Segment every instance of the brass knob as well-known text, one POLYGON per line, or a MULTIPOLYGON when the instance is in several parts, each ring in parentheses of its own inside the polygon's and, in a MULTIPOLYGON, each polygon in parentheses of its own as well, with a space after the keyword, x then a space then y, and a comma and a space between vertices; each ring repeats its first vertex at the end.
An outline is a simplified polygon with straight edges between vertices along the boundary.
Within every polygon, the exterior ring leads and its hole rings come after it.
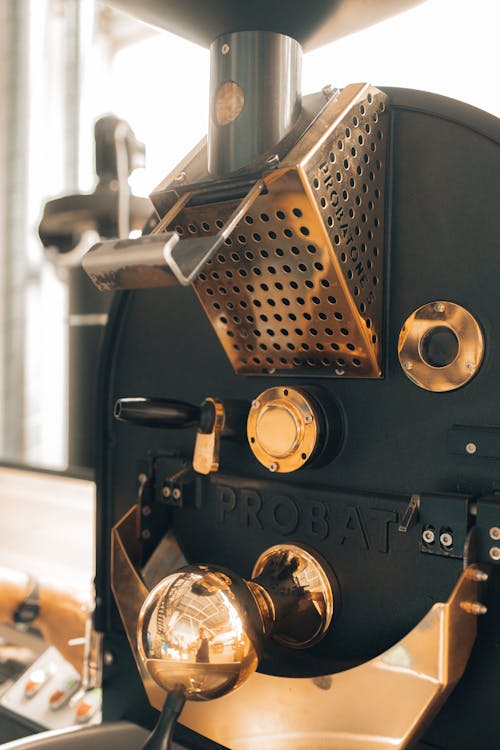
POLYGON ((138 624, 138 648, 141 659, 152 678, 166 691, 181 690, 189 700, 206 700, 219 697, 234 690, 255 671, 263 650, 265 638, 270 637, 291 648, 304 648, 319 641, 328 629, 333 615, 333 593, 326 567, 312 552, 295 545, 277 545, 264 552, 256 562, 252 581, 246 581, 235 573, 219 567, 200 565, 186 567, 162 580, 149 594, 142 607, 138 624))

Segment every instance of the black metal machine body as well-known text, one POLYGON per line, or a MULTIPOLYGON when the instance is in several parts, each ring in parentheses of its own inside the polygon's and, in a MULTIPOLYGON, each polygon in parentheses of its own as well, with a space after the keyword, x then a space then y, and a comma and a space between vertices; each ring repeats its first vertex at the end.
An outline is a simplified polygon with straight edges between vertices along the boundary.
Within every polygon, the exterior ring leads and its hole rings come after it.
MULTIPOLYGON (((261 391, 276 384, 273 376, 243 377, 235 374, 191 289, 178 288, 125 292, 117 299, 108 331, 100 388, 101 463, 99 476, 98 621, 113 649, 120 640, 121 623, 112 601, 109 574, 109 543, 111 528, 135 501, 141 473, 150 479, 142 502, 152 511, 140 519, 145 560, 165 530, 172 529, 187 559, 222 564, 248 577, 253 561, 264 547, 286 540, 310 544, 330 561, 342 590, 342 608, 332 631, 308 655, 270 648, 261 668, 273 674, 318 675, 349 667, 382 652, 413 627, 434 602, 447 595, 464 564, 464 556, 492 563, 488 530, 499 513, 499 445, 497 384, 500 366, 495 339, 499 269, 495 245, 498 234, 497 194, 500 181, 500 130, 497 120, 471 108, 433 95, 389 89, 391 149, 387 180, 386 255, 383 379, 281 377, 280 385, 319 386, 342 410, 346 435, 342 450, 332 462, 278 478, 257 462, 245 440, 224 442, 218 472, 208 477, 188 475, 175 499, 162 491, 193 457, 193 434, 186 430, 171 430, 119 423, 113 417, 113 401, 126 395, 151 394, 199 403, 207 394, 252 402, 261 391), (485 337, 485 356, 477 376, 464 387, 442 394, 421 389, 406 377, 398 358, 399 331, 411 311, 432 300, 452 300, 474 311, 485 337), (403 529, 405 513, 413 495, 420 496, 420 513, 403 529), (429 526, 436 530, 437 540, 427 545, 422 535, 429 526), (445 529, 453 536, 448 547, 439 539, 445 529)), ((497 729, 495 686, 500 671, 498 593, 498 571, 493 572, 487 615, 480 623, 478 640, 465 676, 426 735, 430 746, 453 749, 494 746, 497 729)))
MULTIPOLYGON (((86 270, 101 289, 134 289, 117 294, 106 333, 99 386, 96 623, 114 660, 104 679, 104 717, 124 716, 148 727, 152 718, 113 597, 121 583, 112 533, 136 504, 136 576, 116 597, 126 626, 133 587, 155 559, 156 580, 172 572, 172 559, 160 552, 165 539, 173 539, 180 558, 230 570, 250 581, 254 562, 267 548, 287 544, 312 548, 335 574, 335 609, 325 637, 306 651, 267 641, 259 672, 277 677, 275 700, 286 705, 278 680, 308 679, 302 710, 313 714, 319 691, 332 689, 332 711, 336 698, 334 677, 387 653, 386 665, 413 668, 402 639, 440 602, 446 601, 464 569, 478 562, 477 580, 489 580, 483 601, 461 601, 460 608, 478 620, 478 634, 465 674, 429 727, 430 715, 419 727, 423 747, 453 750, 497 745, 496 687, 500 673, 500 496, 500 442, 498 330, 500 127, 498 120, 462 103, 402 88, 327 90, 301 104, 292 73, 275 118, 270 111, 244 107, 250 95, 271 108, 273 84, 253 83, 242 50, 249 48, 258 69, 260 43, 280 76, 296 55, 296 41, 309 48, 365 23, 354 2, 294 4, 284 13, 279 3, 244 4, 136 2, 114 2, 159 25, 213 47, 209 144, 197 148, 151 195, 156 214, 145 228, 152 238, 101 245, 87 255, 86 270), (242 115, 249 138, 241 149, 236 134, 242 115), (249 136, 264 112, 262 141, 249 136)), ((235 748, 284 747, 287 717, 268 740, 217 733, 217 720, 184 722, 220 744, 222 736, 238 737, 235 748)), ((235 704, 215 703, 210 711, 227 725, 235 704)), ((286 747, 340 747, 308 738, 286 747)), ((409 3, 378 3, 378 17, 409 3)), ((257 710, 250 691, 240 712, 257 710)), ((191 746, 210 747, 209 739, 190 738, 191 746)))

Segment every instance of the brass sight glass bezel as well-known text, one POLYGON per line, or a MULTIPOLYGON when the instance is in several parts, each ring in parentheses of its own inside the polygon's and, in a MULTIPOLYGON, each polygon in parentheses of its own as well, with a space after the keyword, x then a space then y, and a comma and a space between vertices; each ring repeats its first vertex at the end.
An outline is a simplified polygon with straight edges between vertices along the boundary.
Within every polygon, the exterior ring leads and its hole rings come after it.
POLYGON ((310 462, 317 452, 320 436, 320 416, 312 398, 302 390, 287 386, 277 386, 265 390, 252 402, 247 421, 247 434, 250 447, 258 461, 272 472, 283 473, 295 471, 310 462))
POLYGON ((435 301, 423 305, 417 309, 407 318, 400 332, 398 344, 398 357, 404 373, 411 381, 424 390, 435 392, 448 392, 461 387, 469 382, 478 372, 484 356, 484 339, 480 325, 469 311, 457 304, 449 301, 435 301), (457 343, 457 354, 448 364, 439 367, 426 361, 424 353, 424 340, 435 331, 443 328, 449 329, 455 336, 457 343))

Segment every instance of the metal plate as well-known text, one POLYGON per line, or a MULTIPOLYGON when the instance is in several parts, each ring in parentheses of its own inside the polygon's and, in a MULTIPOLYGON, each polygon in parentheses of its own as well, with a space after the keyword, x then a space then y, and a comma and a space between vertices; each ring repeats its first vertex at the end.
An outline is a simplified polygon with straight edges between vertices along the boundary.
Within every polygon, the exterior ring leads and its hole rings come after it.
MULTIPOLYGON (((379 377, 381 373, 382 292, 383 288, 384 192, 387 132, 387 96, 365 83, 348 86, 326 109, 286 157, 280 168, 264 176, 267 192, 259 197, 217 254, 193 285, 235 371, 240 374, 282 374, 290 371, 332 376, 379 377)), ((169 228, 183 237, 205 236, 220 230, 237 204, 228 202, 183 208, 169 228)))

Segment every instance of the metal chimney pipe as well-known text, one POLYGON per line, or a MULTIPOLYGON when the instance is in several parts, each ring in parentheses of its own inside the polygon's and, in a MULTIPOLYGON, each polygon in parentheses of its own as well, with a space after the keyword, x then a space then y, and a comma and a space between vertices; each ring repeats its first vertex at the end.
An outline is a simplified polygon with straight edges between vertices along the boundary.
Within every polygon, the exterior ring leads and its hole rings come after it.
POLYGON ((278 33, 259 31, 246 31, 226 34, 214 41, 210 48, 211 63, 210 76, 210 109, 208 139, 208 171, 215 176, 224 176, 235 172, 265 153, 269 153, 290 130, 301 110, 301 73, 302 51, 298 42, 292 38, 278 33))

